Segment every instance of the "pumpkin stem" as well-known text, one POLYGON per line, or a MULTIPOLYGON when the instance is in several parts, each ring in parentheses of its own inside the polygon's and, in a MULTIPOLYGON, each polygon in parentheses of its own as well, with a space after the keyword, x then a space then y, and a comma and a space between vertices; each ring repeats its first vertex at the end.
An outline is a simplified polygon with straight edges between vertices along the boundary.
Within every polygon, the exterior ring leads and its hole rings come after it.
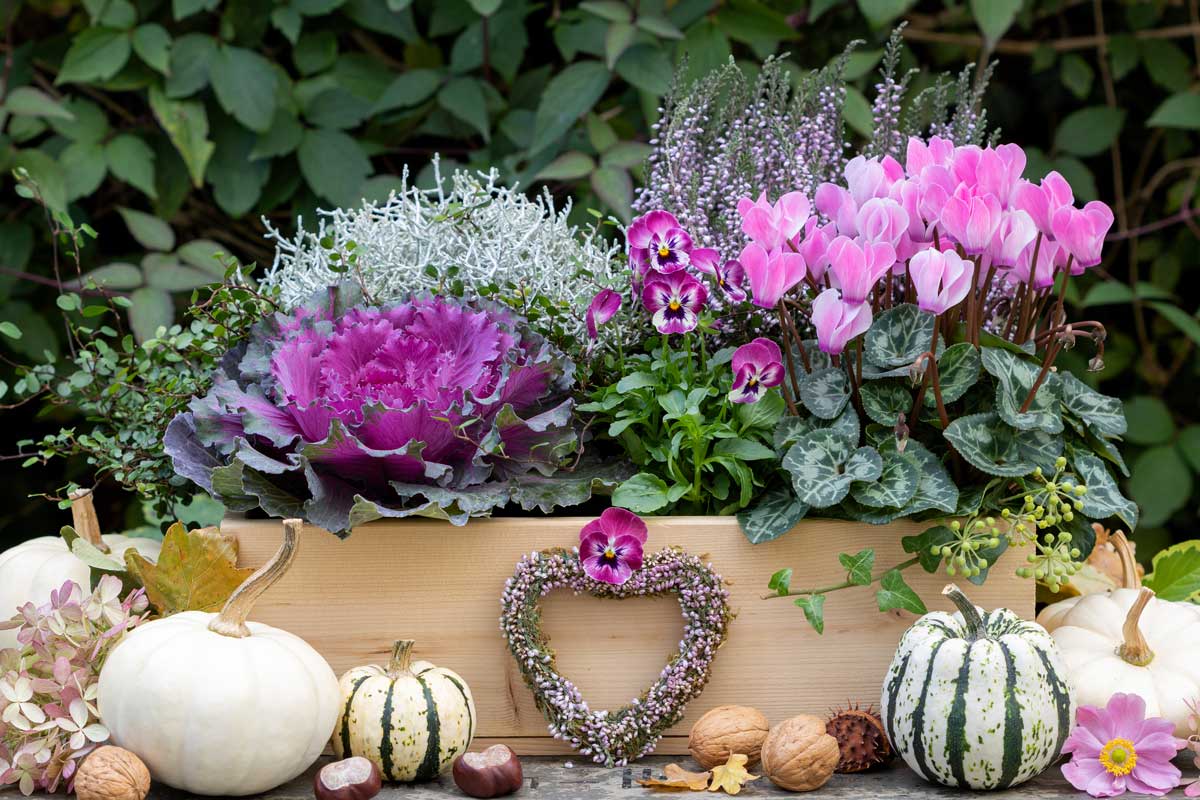
POLYGON ((71 492, 69 496, 73 520, 73 528, 78 535, 104 553, 110 552, 109 548, 102 538, 97 514, 94 505, 93 493, 91 489, 81 489, 71 492))
POLYGON ((1123 531, 1118 530, 1109 537, 1121 562, 1122 570, 1122 587, 1129 589, 1140 589, 1142 585, 1141 577, 1138 575, 1137 566, 1132 550, 1132 546, 1123 531))
POLYGON ((288 519, 283 521, 284 537, 282 545, 272 558, 249 577, 232 593, 222 610, 209 624, 208 629, 221 635, 236 638, 245 638, 252 634, 245 623, 257 599, 287 572, 295 558, 299 535, 303 525, 302 519, 288 519))
POLYGON ((410 672, 412 649, 415 644, 414 640, 397 640, 394 644, 387 671, 389 678, 395 679, 410 672))
POLYGON ((986 637, 985 623, 977 608, 956 584, 950 583, 943 589, 942 594, 950 599, 955 605, 964 619, 967 634, 965 638, 972 641, 986 637))
POLYGON ((1155 592, 1147 587, 1142 587, 1138 597, 1128 612, 1123 627, 1123 633, 1124 643, 1117 649, 1117 654, 1128 663, 1137 666, 1146 666, 1152 662, 1155 656, 1140 629, 1140 618, 1150 600, 1155 597, 1155 592))

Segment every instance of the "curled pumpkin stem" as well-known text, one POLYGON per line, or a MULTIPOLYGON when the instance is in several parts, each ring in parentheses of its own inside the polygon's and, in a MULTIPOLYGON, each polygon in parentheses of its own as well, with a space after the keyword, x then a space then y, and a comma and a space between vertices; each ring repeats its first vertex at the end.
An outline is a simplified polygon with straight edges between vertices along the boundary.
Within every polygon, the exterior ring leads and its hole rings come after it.
POLYGON ((1137 599, 1131 607, 1126 617, 1122 630, 1124 641, 1117 651, 1118 655, 1128 663, 1137 666, 1146 666, 1153 661, 1155 654, 1149 646, 1140 628, 1140 619, 1150 600, 1155 597, 1154 591, 1146 587, 1142 587, 1137 599))
POLYGON ((1137 566, 1130 543, 1123 531, 1117 531, 1109 537, 1121 562, 1122 570, 1122 587, 1129 589, 1141 589, 1143 584, 1137 570, 1137 566))
POLYGON ((252 634, 245 622, 258 598, 287 572, 295 558, 299 536, 303 526, 302 519, 287 519, 283 521, 284 541, 279 549, 270 560, 255 572, 232 593, 222 610, 208 625, 208 629, 221 635, 236 638, 246 638, 252 634))
POLYGON ((97 514, 95 509, 92 489, 77 489, 69 494, 73 521, 73 528, 79 536, 104 553, 111 552, 102 538, 97 514))

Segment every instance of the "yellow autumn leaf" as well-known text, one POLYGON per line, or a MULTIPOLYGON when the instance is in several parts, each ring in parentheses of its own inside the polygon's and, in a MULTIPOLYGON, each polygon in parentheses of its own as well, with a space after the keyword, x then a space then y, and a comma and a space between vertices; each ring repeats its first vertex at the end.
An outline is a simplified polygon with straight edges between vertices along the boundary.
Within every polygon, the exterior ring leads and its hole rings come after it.
POLYGON ((234 536, 222 533, 216 528, 206 528, 188 531, 182 523, 176 523, 167 530, 157 563, 150 562, 132 549, 125 552, 127 572, 146 590, 147 599, 155 610, 163 616, 189 610, 218 612, 234 590, 252 574, 254 570, 237 568, 237 543, 234 536))
POLYGON ((751 775, 746 768, 748 756, 744 754, 732 754, 726 764, 714 767, 712 771, 712 780, 708 788, 709 792, 723 791, 731 795, 737 795, 743 786, 750 781, 757 780, 759 776, 751 775))
POLYGON ((690 772, 683 769, 679 764, 671 763, 664 767, 665 779, 656 778, 640 779, 636 782, 643 786, 654 789, 675 790, 704 791, 708 786, 710 772, 690 772))

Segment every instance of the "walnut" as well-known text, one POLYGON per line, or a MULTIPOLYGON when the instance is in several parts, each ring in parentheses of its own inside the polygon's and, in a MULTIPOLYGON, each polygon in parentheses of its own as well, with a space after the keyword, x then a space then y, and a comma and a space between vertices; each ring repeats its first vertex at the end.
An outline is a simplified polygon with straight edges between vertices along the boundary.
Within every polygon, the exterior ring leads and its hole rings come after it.
POLYGON ((822 787, 833 774, 840 760, 840 749, 837 740, 826 732, 825 720, 809 715, 800 715, 784 721, 771 730, 762 746, 761 757, 763 773, 776 785, 788 791, 810 791, 822 787))
POLYGON ((145 800, 151 784, 150 774, 144 763, 132 752, 116 746, 103 746, 92 752, 83 762, 76 773, 74 787, 78 800, 145 800))
POLYGON ((702 716, 692 727, 689 737, 689 750, 693 758, 706 769, 725 763, 732 754, 745 754, 748 758, 748 764, 754 764, 759 760, 762 744, 768 735, 769 723, 765 716, 756 709, 744 706, 728 705, 714 708, 702 716))

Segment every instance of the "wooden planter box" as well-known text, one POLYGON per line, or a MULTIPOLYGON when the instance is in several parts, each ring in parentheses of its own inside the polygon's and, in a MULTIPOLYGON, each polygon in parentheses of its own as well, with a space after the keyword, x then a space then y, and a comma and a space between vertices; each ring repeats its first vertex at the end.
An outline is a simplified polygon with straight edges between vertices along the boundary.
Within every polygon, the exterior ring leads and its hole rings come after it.
MULTIPOLYGON (((394 638, 414 638, 416 656, 460 672, 473 690, 479 718, 477 748, 501 740, 521 754, 567 754, 570 749, 551 738, 499 631, 500 595, 519 558, 535 550, 577 544, 584 517, 478 519, 461 528, 433 521, 374 522, 356 529, 347 541, 306 526, 293 569, 258 602, 252 618, 299 634, 325 656, 338 674, 356 665, 386 662, 394 638)), ((900 537, 920 533, 925 523, 897 522, 882 527, 841 521, 805 521, 789 534, 767 544, 749 545, 732 517, 670 517, 649 519, 648 551, 675 544, 707 557, 728 582, 736 616, 705 691, 657 747, 660 754, 686 754, 687 732, 702 712, 724 703, 757 706, 774 722, 799 713, 821 713, 845 701, 877 705, 884 676, 901 635, 915 617, 905 612, 878 613, 874 587, 857 587, 832 594, 827 604, 824 636, 817 635, 789 599, 762 600, 770 574, 783 567, 794 568, 793 587, 808 588, 840 583, 844 576, 836 554, 875 548, 879 569, 906 560, 900 537)), ((625 705, 653 681, 677 647, 683 624, 677 604, 667 599, 632 598, 619 603, 555 591, 543 603, 544 628, 556 650, 560 671, 576 682, 593 709, 625 705)), ((973 587, 972 598, 986 608, 1005 606, 1032 618, 1035 585, 1014 575, 1018 555, 1006 554, 983 587, 973 587)), ((277 549, 281 536, 280 522, 229 517, 221 527, 238 538, 241 566, 259 566, 277 549)), ((905 577, 931 608, 949 608, 939 593, 947 578, 911 568, 905 577)))

